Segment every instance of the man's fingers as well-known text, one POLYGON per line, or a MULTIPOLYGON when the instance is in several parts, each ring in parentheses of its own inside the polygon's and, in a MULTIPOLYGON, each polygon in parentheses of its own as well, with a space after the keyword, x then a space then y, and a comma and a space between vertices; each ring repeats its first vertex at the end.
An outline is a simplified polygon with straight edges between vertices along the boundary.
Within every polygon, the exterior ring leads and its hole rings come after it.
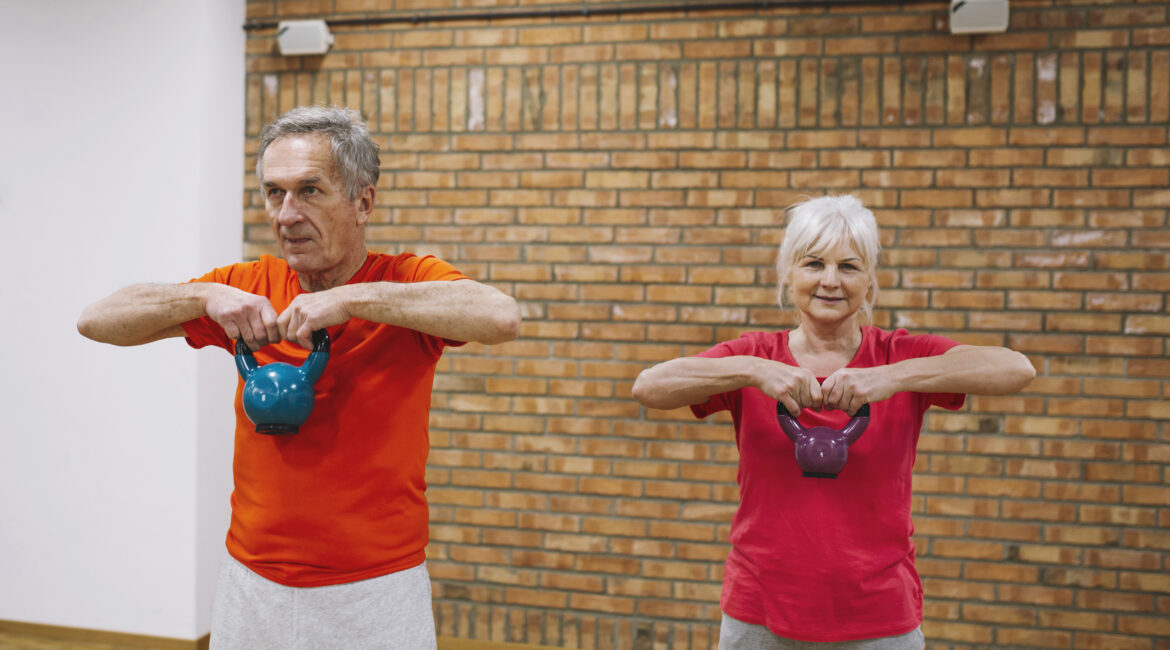
POLYGON ((269 338, 266 326, 262 319, 261 314, 255 313, 250 319, 248 324, 251 332, 252 338, 262 347, 273 341, 269 338))
POLYGON ((257 351, 266 345, 269 342, 264 339, 262 335, 264 329, 259 329, 260 335, 258 335, 255 322, 247 321, 240 328, 242 336, 247 344, 253 351, 257 351))
POLYGON ((280 339, 288 340, 289 328, 289 324, 292 317, 292 311, 287 309, 279 315, 276 322, 277 328, 277 334, 280 339))
POLYGON ((278 325, 278 316, 270 304, 266 304, 262 310, 260 315, 263 327, 267 335, 270 342, 276 342, 281 340, 280 331, 278 325))
POLYGON ((309 325, 308 321, 304 321, 301 325, 297 332, 297 336, 301 346, 309 350, 313 349, 312 338, 313 329, 309 325))
POLYGON ((231 340, 241 340, 253 351, 257 351, 265 344, 257 339, 250 324, 246 321, 241 322, 233 320, 223 324, 225 335, 231 340))
POLYGON ((303 329, 304 319, 302 314, 298 311, 294 311, 290 316, 285 335, 286 340, 303 346, 301 331, 303 329))
MULTIPOLYGON (((233 341, 241 339, 241 333, 238 327, 233 322, 229 322, 222 325, 226 336, 233 341)), ((244 343, 247 343, 246 339, 244 343)))

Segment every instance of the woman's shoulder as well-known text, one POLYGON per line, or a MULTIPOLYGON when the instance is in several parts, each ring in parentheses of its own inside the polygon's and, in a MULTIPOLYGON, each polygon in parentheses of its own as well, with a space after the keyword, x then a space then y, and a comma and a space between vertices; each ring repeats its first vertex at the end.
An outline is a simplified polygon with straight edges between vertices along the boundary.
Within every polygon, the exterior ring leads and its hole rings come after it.
POLYGON ((787 354, 787 330, 771 331, 750 331, 742 332, 738 338, 725 341, 715 346, 715 348, 721 348, 729 355, 747 355, 773 359, 787 354))
POLYGON ((913 334, 902 328, 888 330, 872 326, 863 326, 863 348, 875 359, 884 359, 887 364, 905 359, 940 354, 959 343, 946 337, 932 334, 913 334))

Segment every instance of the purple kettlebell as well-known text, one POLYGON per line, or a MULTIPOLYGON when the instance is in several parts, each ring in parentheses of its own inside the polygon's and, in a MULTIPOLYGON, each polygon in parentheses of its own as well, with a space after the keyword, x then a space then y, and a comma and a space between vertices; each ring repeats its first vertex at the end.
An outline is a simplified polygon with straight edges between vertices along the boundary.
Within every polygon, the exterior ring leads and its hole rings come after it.
POLYGON ((838 430, 823 426, 808 428, 803 427, 796 418, 790 415, 782 403, 777 402, 777 415, 780 427, 786 435, 795 445, 795 457, 804 477, 825 478, 835 479, 845 466, 848 454, 848 447, 857 441, 868 426, 870 412, 868 404, 863 405, 843 429, 838 430))

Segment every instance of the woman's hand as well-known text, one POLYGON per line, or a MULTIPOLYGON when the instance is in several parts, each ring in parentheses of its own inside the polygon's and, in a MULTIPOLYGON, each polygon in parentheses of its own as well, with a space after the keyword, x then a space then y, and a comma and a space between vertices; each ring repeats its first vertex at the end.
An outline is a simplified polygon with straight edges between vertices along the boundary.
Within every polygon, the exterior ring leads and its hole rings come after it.
POLYGON ((823 401, 823 389, 812 372, 803 368, 788 365, 775 361, 760 359, 756 371, 756 386, 765 394, 783 404, 790 414, 797 417, 803 408, 820 408, 823 401))
POLYGON ((824 396, 823 402, 824 408, 844 410, 852 416, 862 405, 889 399, 897 390, 892 373, 888 370, 889 365, 865 368, 842 368, 829 375, 820 386, 824 396))

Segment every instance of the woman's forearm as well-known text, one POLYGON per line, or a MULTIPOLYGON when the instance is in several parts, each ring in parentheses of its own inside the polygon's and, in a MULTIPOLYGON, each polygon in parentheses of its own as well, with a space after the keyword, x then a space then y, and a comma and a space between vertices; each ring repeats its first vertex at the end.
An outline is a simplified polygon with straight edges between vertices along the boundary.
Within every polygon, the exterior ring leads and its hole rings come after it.
POLYGON ((965 346, 956 347, 941 355, 907 360, 889 366, 898 392, 964 393, 969 394, 1000 395, 1015 393, 1027 386, 1034 379, 1036 372, 1029 360, 1021 353, 1003 347, 965 346))
POLYGON ((634 398, 645 406, 665 410, 706 402, 711 396, 756 384, 755 366, 759 359, 747 355, 719 358, 685 357, 663 362, 645 370, 638 375, 632 390, 634 398))

